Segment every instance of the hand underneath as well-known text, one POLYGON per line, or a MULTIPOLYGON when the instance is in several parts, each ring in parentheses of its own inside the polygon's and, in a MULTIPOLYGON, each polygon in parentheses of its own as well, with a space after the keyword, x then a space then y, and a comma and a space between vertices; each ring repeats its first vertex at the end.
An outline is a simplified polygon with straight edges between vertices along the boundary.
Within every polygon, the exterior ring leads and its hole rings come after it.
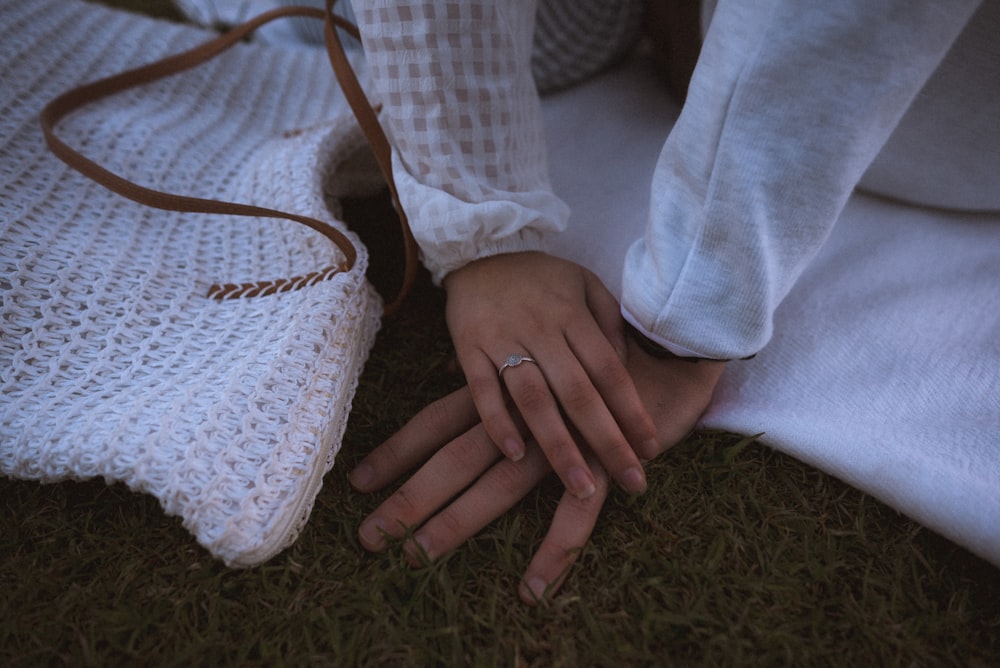
POLYGON ((566 487, 574 496, 585 498, 597 490, 598 481, 576 440, 580 440, 619 484, 631 494, 645 489, 645 476, 637 453, 656 449, 656 432, 623 364, 625 344, 617 302, 593 274, 574 263, 540 253, 509 253, 479 260, 449 274, 443 282, 447 291, 447 320, 458 357, 486 434, 514 462, 525 454, 524 428, 530 433, 566 487), (499 377, 497 370, 512 353, 535 361, 507 367, 499 377), (510 411, 505 388, 521 420, 516 420, 510 411))
MULTIPOLYGON (((358 533, 365 549, 379 551, 387 547, 386 537, 402 538, 411 528, 413 541, 404 546, 416 563, 423 557, 434 559, 456 548, 525 497, 551 470, 542 450, 529 440, 521 460, 501 459, 480 420, 468 389, 463 389, 427 407, 397 433, 363 460, 349 478, 358 491, 369 492, 382 488, 424 461, 418 471, 364 521, 358 533)), ((652 459, 683 438, 691 430, 707 406, 725 363, 654 359, 628 341, 627 366, 641 399, 653 417, 660 438, 652 448, 639 451, 644 460, 652 459)), ((563 494, 548 531, 525 572, 520 591, 521 599, 530 604, 555 594, 591 533, 608 492, 608 478, 602 466, 590 456, 590 467, 594 475, 595 493, 583 499, 568 492, 563 494)))

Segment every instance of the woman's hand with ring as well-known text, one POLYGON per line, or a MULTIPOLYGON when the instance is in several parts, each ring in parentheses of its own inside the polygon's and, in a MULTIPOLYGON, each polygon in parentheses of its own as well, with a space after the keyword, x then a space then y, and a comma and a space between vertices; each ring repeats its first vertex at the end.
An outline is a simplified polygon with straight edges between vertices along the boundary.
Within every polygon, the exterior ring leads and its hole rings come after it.
POLYGON ((571 262, 538 252, 499 255, 475 261, 445 277, 448 325, 477 410, 487 434, 509 458, 516 461, 525 453, 525 442, 509 408, 505 390, 524 423, 569 492, 582 499, 597 490, 596 479, 570 432, 575 430, 612 478, 631 494, 645 489, 645 476, 637 452, 655 451, 657 438, 654 426, 624 365, 626 344, 617 302, 594 274, 571 262))
MULTIPOLYGON (((400 539, 412 531, 412 539, 403 546, 416 564, 424 558, 436 559, 461 545, 527 495, 551 470, 540 449, 529 440, 525 456, 518 461, 501 458, 479 419, 467 387, 427 406, 386 442, 369 454, 350 475, 351 484, 362 493, 382 489, 418 465, 419 469, 363 522, 358 534, 365 549, 380 551, 389 546, 386 537, 400 539)), ((653 451, 643 453, 643 457, 652 459, 689 433, 708 404, 725 363, 713 362, 691 363, 680 360, 650 358, 634 342, 628 341, 628 367, 643 400, 655 417, 660 439, 653 451)), ((550 527, 526 569, 520 589, 521 599, 530 604, 555 594, 594 529, 608 491, 608 479, 599 463, 593 462, 596 492, 583 500, 567 492, 561 497, 550 527)))

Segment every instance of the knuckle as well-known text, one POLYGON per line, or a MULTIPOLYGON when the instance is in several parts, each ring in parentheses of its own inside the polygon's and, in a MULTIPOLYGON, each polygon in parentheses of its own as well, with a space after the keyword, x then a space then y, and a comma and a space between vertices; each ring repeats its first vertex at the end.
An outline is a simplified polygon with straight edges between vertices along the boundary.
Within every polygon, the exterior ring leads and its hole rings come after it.
POLYGON ((612 386, 624 386, 631 383, 631 377, 623 364, 615 356, 609 356, 599 365, 598 370, 599 377, 612 386))
POLYGON ((495 383, 498 381, 494 374, 482 372, 471 372, 466 374, 466 380, 469 390, 476 405, 479 406, 492 396, 495 391, 495 383))
MULTIPOLYGON (((479 469, 479 455, 482 450, 482 441, 473 442, 468 439, 460 439, 448 447, 439 450, 435 456, 441 458, 443 467, 450 471, 465 471, 474 468, 479 469)), ((492 451, 492 444, 488 445, 492 451)))
POLYGON ((566 384, 560 397, 560 402, 568 412, 586 414, 594 410, 600 402, 600 397, 587 378, 574 378, 566 384))
POLYGON ((449 507, 437 514, 433 520, 429 522, 425 530, 432 533, 435 536, 434 545, 449 546, 463 536, 467 528, 459 515, 453 508, 449 507))
POLYGON ((545 439, 544 443, 540 442, 540 445, 547 459, 558 474, 563 475, 572 467, 582 461, 582 456, 576 444, 569 438, 560 438, 558 439, 545 439))
POLYGON ((600 460, 606 464, 620 464, 624 465, 634 463, 635 454, 632 448, 622 435, 619 434, 615 435, 608 435, 598 443, 592 445, 593 450, 597 453, 600 460))
POLYGON ((639 443, 635 446, 634 450, 637 457, 642 460, 652 460, 660 454, 666 449, 665 445, 655 438, 655 431, 652 436, 641 439, 639 443))
POLYGON ((487 434, 493 439, 498 442, 502 441, 503 437, 508 433, 508 422, 505 415, 497 414, 491 414, 482 417, 482 424, 487 434))
POLYGON ((397 434, 392 437, 381 446, 372 451, 368 456, 369 463, 377 470, 396 470, 404 463, 403 446, 403 438, 397 434))
POLYGON ((525 412, 531 412, 546 408, 550 405, 552 400, 550 392, 548 388, 544 383, 532 380, 526 382, 517 389, 517 403, 525 412))
POLYGON ((554 539, 549 542, 546 550, 548 558, 551 564, 557 572, 561 572, 574 563, 585 543, 583 542, 570 541, 563 539, 554 539))
POLYGON ((440 399, 429 404, 417 414, 421 421, 420 427, 425 428, 434 428, 440 425, 447 425, 449 421, 453 418, 453 412, 449 403, 444 399, 440 399))
POLYGON ((505 494, 509 494, 511 491, 518 490, 524 486, 524 473, 518 465, 513 463, 504 462, 504 465, 496 466, 491 470, 489 484, 494 493, 494 498, 500 498, 505 494))
POLYGON ((409 520, 419 514, 420 509, 420 505, 417 498, 413 495, 408 485, 404 485, 394 492, 384 503, 382 509, 385 515, 389 516, 395 520, 394 524, 401 522, 404 524, 410 524, 409 520))

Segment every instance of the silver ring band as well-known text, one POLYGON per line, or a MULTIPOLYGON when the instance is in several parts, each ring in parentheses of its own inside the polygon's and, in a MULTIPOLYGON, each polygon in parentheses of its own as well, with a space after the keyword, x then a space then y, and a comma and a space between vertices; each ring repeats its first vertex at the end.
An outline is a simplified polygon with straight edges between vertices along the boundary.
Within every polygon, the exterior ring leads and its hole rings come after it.
POLYGON ((537 365, 537 361, 529 357, 516 353, 508 356, 500 367, 497 375, 502 378, 503 372, 508 368, 515 367, 525 362, 533 363, 537 365))

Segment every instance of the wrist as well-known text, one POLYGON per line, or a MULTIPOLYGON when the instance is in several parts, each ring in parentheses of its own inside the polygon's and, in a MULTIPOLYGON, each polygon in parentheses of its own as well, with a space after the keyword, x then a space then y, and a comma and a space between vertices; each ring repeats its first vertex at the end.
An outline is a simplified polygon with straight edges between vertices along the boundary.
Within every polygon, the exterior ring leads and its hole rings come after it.
POLYGON ((518 270, 518 262, 531 256, 546 255, 543 251, 529 250, 523 250, 487 255, 472 260, 449 271, 441 278, 441 286, 448 292, 465 281, 473 281, 470 277, 488 273, 493 279, 497 281, 496 285, 503 285, 502 281, 508 274, 518 270))

